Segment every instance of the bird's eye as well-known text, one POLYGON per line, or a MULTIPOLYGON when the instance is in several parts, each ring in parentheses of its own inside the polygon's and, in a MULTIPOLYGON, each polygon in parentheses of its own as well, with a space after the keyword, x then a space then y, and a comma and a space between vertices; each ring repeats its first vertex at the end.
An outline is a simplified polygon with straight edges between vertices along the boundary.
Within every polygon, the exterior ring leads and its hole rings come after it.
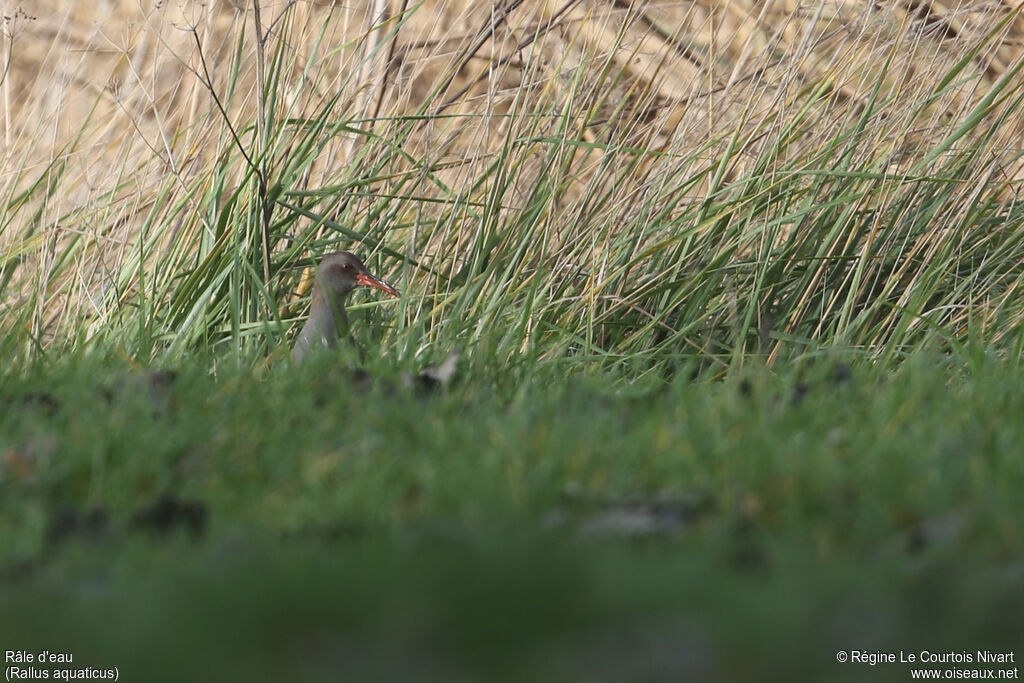
POLYGON ((344 264, 343 265, 343 269, 346 271, 350 271, 351 269, 351 264, 346 263, 344 264))

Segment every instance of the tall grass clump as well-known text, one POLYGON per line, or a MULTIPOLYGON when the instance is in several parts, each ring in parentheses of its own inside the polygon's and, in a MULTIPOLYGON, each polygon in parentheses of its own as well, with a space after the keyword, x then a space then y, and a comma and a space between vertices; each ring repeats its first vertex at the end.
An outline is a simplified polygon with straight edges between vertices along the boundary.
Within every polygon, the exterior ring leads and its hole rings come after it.
POLYGON ((107 17, 87 1, 7 18, 4 170, 0 187, 0 347, 6 357, 25 360, 96 347, 149 362, 209 348, 249 360, 262 358, 288 339, 306 310, 310 263, 327 250, 354 249, 404 293, 398 302, 357 300, 357 313, 373 319, 358 330, 401 363, 460 344, 474 364, 581 363, 645 372, 693 361, 713 375, 757 357, 777 364, 832 346, 892 362, 919 348, 951 352, 978 343, 1017 357, 1022 349, 1024 213, 1019 200, 1024 126, 1020 11, 989 1, 950 11, 923 2, 912 11, 865 2, 789 4, 705 0, 681 5, 514 2, 378 1, 364 5, 166 3, 107 17))

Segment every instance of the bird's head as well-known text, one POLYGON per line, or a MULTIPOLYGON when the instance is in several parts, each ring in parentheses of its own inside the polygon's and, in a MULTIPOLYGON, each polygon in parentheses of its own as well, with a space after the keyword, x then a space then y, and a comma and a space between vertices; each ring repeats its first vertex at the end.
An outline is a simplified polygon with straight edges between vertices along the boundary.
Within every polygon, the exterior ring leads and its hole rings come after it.
POLYGON ((398 295, 397 291, 388 283, 370 274, 360 259, 350 252, 343 251, 330 254, 323 258, 318 271, 318 280, 327 295, 332 298, 344 297, 357 286, 364 285, 380 289, 394 296, 398 295))

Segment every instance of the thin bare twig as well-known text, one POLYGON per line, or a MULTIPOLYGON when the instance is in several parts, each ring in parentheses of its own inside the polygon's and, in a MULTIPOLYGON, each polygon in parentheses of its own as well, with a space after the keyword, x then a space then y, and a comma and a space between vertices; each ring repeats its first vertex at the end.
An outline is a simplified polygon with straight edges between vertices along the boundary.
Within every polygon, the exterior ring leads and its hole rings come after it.
MULTIPOLYGON (((484 44, 489 39, 494 35, 500 25, 522 4, 523 0, 508 0, 504 5, 497 8, 493 14, 490 22, 478 31, 476 42, 470 47, 463 51, 459 58, 459 64, 451 70, 443 83, 437 90, 439 94, 444 92, 451 84, 460 71, 464 68, 484 44)), ((454 104, 459 98, 455 97, 448 100, 438 107, 435 113, 439 114, 454 104)))
MULTIPOLYGON (((511 52, 499 59, 493 67, 480 75, 461 89, 438 108, 437 113, 441 113, 462 98, 469 90, 483 79, 487 73, 494 69, 503 67, 518 55, 523 49, 561 24, 560 17, 578 4, 582 0, 569 0, 554 13, 544 26, 540 26, 528 37, 515 46, 511 52)), ((480 42, 467 59, 472 57, 479 48, 480 42)))

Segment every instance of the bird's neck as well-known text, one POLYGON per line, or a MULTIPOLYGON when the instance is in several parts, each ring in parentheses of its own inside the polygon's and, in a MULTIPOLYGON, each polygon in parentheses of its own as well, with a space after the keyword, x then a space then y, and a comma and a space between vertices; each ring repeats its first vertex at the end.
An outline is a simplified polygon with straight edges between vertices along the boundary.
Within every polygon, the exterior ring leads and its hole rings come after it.
POLYGON ((316 286, 313 294, 310 318, 317 321, 322 330, 341 330, 347 326, 347 317, 345 309, 346 294, 326 295, 321 287, 316 286))

